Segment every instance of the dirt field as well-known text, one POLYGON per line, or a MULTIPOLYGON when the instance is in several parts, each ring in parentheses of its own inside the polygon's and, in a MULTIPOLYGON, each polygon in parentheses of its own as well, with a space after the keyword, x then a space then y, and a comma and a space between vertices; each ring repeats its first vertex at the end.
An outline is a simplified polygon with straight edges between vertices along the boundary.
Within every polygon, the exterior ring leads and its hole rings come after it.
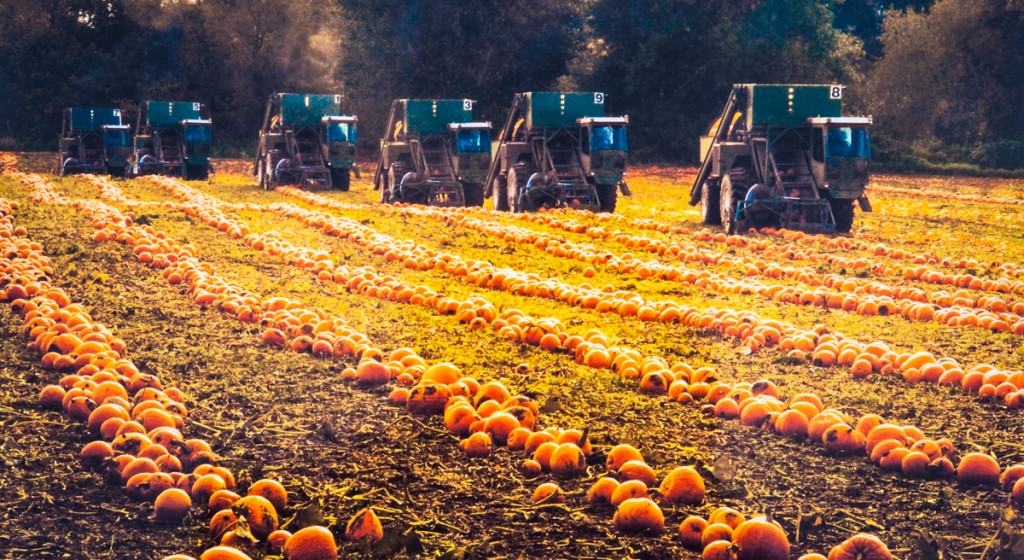
MULTIPOLYGON (((1006 371, 1005 377, 985 377, 1003 395, 1021 390, 1024 349, 1024 181, 878 175, 869 191, 875 213, 857 213, 852 234, 832 239, 767 231, 734 239, 702 228, 697 209, 685 205, 694 169, 643 166, 628 175, 633 197, 621 197, 615 216, 565 212, 517 215, 471 210, 382 207, 365 171, 348 192, 259 191, 244 162, 219 162, 210 182, 108 181, 103 189, 82 178, 48 175, 48 155, 18 154, 17 169, 40 176, 0 175, 0 199, 16 202, 12 222, 52 260, 50 280, 125 344, 125 357, 185 395, 185 436, 205 439, 241 489, 266 476, 281 481, 290 495, 280 523, 287 530, 325 524, 341 542, 346 523, 357 510, 371 506, 383 522, 385 537, 377 543, 342 544, 342 557, 541 558, 700 558, 680 542, 677 529, 684 518, 728 506, 749 517, 768 513, 787 532, 792 556, 828 550, 857 532, 877 534, 899 559, 1024 558, 1021 509, 998 483, 969 484, 930 468, 921 475, 881 469, 862 451, 835 453, 801 435, 784 437, 777 428, 746 425, 722 407, 708 412, 696 378, 711 369, 730 399, 759 380, 771 380, 784 406, 797 394, 814 394, 855 426, 865 414, 921 430, 926 441, 951 440, 951 465, 973 451, 991 454, 1002 469, 1024 461, 1024 410, 960 381, 936 384, 938 373, 1006 371), (190 246, 204 273, 259 299, 284 298, 335 321, 387 358, 395 349, 410 348, 429 365, 448 361, 479 382, 498 381, 538 406, 537 429, 581 430, 593 449, 582 472, 569 477, 523 475, 524 452, 498 446, 485 458, 468 458, 440 415, 415 415, 386 401, 397 381, 371 388, 348 379, 359 360, 347 355, 314 356, 289 334, 281 349, 266 334, 275 324, 239 321, 237 308, 182 284, 169 283, 170 263, 155 267, 156 245, 97 237, 103 223, 84 201, 101 201, 155 236, 190 246), (615 507, 589 505, 587 491, 606 471, 606 453, 622 442, 636 446, 659 480, 678 466, 693 466, 706 481, 706 500, 688 506, 663 503, 664 535, 624 535, 611 524, 615 507), (855 378, 856 363, 832 364, 819 350, 828 340, 857 342, 855 356, 876 355, 867 372, 855 378), (638 368, 657 361, 688 380, 674 392, 641 387, 638 368), (925 364, 909 373, 908 357, 923 350, 945 363, 930 383, 925 364), (539 484, 555 481, 565 503, 531 503, 539 484), (551 351, 540 345, 540 332, 563 335, 551 351), (782 324, 779 341, 754 328, 782 324), (445 298, 454 302, 451 315, 437 311, 445 298)), ((96 435, 61 412, 40 408, 39 391, 66 375, 42 365, 40 353, 26 346, 25 318, 8 303, 0 307, 0 521, 0 558, 160 558, 177 552, 197 557, 211 545, 208 509, 197 505, 180 525, 154 520, 152 504, 127 497, 124 488, 80 467, 78 453, 96 435)))

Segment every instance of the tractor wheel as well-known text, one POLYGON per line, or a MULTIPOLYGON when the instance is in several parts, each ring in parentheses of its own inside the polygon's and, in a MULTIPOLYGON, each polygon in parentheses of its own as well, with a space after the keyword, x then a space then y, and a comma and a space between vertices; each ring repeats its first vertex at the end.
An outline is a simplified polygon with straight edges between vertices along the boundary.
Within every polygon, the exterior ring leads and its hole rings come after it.
POLYGON ((196 165, 186 164, 186 167, 184 171, 186 176, 182 178, 186 180, 197 180, 204 181, 208 179, 209 171, 207 165, 196 165))
POLYGON ((720 197, 719 201, 720 217, 720 221, 727 234, 733 234, 737 233, 736 213, 739 203, 743 198, 747 189, 746 175, 745 171, 734 169, 722 179, 720 187, 720 197))
POLYGON ((600 205, 600 212, 610 213, 614 213, 617 202, 617 198, 619 186, 616 184, 611 185, 595 185, 600 205))
POLYGON ((338 168, 340 169, 331 168, 330 170, 332 189, 345 192, 349 191, 350 185, 350 169, 346 168, 338 168))
POLYGON ((109 167, 108 172, 109 176, 115 178, 125 178, 126 174, 126 167, 122 166, 116 166, 114 167, 109 167))
POLYGON ((835 223, 837 232, 844 233, 849 232, 852 227, 855 213, 854 204, 854 200, 829 199, 835 223))
POLYGON ((700 206, 702 223, 706 225, 719 225, 721 218, 719 208, 719 197, 720 199, 719 185, 717 182, 707 181, 703 185, 701 191, 701 199, 700 206))
POLYGON ((519 202, 521 191, 521 183, 526 184, 519 175, 523 172, 521 166, 515 166, 508 172, 507 181, 507 207, 510 212, 517 213, 523 211, 519 202))
POLYGON ((266 162, 262 159, 260 159, 257 165, 257 181, 260 188, 264 190, 269 190, 269 180, 268 173, 266 169, 266 162))
POLYGON ((498 176, 494 180, 492 188, 492 198, 495 211, 509 211, 508 200, 507 178, 498 176))
POLYGON ((402 178, 404 177, 407 172, 407 167, 405 161, 393 162, 389 169, 387 183, 391 190, 388 194, 388 202, 405 202, 398 197, 398 187, 400 186, 402 178))
POLYGON ((484 203, 484 189, 482 183, 467 183, 463 185, 465 205, 467 207, 482 207, 484 203))
POLYGON ((383 204, 389 204, 391 191, 389 181, 389 173, 382 173, 380 179, 380 184, 379 188, 380 192, 380 202, 383 204))

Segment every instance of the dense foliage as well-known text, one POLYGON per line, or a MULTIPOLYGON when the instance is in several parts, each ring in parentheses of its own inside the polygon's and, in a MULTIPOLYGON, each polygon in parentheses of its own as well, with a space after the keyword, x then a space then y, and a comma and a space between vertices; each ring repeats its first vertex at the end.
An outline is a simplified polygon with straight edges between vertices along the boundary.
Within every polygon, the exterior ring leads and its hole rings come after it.
POLYGON ((477 99, 479 116, 499 124, 514 91, 575 87, 608 92, 609 111, 631 115, 633 152, 640 158, 687 163, 696 160, 696 138, 720 110, 730 84, 741 82, 837 82, 849 84, 848 110, 875 115, 881 156, 896 160, 928 155, 996 167, 1019 167, 1024 147, 1024 118, 1014 104, 1024 79, 1024 53, 1004 46, 1024 44, 1024 22, 1019 2, 1004 0, 708 0, 540 0, 529 2, 435 0, 335 0, 9 0, 0 4, 0 143, 51 148, 63 106, 120 105, 130 117, 140 101, 152 98, 198 100, 208 104, 220 146, 246 149, 253 140, 266 95, 276 90, 344 92, 350 110, 360 115, 365 149, 373 151, 391 100, 397 97, 464 97, 477 99))

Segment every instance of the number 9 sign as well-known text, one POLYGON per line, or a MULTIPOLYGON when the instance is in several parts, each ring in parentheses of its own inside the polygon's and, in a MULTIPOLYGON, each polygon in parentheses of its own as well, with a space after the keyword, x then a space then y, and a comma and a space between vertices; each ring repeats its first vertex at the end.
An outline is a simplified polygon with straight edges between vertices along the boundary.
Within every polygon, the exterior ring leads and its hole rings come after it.
POLYGON ((594 104, 604 104, 605 96, 603 93, 599 92, 595 92, 594 95, 594 104))

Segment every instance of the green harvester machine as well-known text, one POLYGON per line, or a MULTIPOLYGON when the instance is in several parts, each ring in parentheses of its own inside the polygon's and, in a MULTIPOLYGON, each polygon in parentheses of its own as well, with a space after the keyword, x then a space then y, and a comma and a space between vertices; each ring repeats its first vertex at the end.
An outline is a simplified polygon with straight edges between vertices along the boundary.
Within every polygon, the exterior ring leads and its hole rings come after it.
POLYGON ((468 99, 400 99, 393 102, 381 146, 373 186, 381 191, 381 201, 385 203, 399 202, 422 204, 433 206, 482 206, 484 199, 484 183, 490 163, 491 140, 490 135, 491 123, 473 121, 473 101, 468 99))
POLYGON ((534 211, 543 208, 569 207, 604 212, 614 212, 619 189, 628 195, 629 191, 623 180, 626 169, 628 150, 626 130, 629 117, 605 116, 605 95, 598 92, 527 92, 516 94, 504 125, 500 131, 486 183, 496 209, 515 212, 534 211))
POLYGON ((130 174, 135 176, 153 174, 182 177, 187 180, 207 180, 210 170, 211 133, 212 121, 203 117, 204 106, 199 102, 157 101, 146 101, 140 110, 136 136, 134 140, 134 156, 130 174))
POLYGON ((122 124, 121 111, 115 108, 66 108, 63 113, 62 131, 59 140, 59 150, 58 173, 62 175, 81 173, 108 174, 115 177, 125 177, 131 149, 130 127, 122 124))
POLYGON ((855 202, 867 213, 872 209, 864 191, 869 180, 868 165, 871 155, 869 130, 872 118, 842 116, 843 85, 780 85, 734 84, 724 109, 706 136, 701 138, 701 166, 691 190, 689 204, 700 205, 703 224, 723 226, 730 233, 743 232, 750 228, 781 227, 815 233, 848 232, 852 227, 855 202))
POLYGON ((309 189, 334 189, 348 191, 355 161, 357 134, 357 117, 341 113, 341 96, 332 94, 309 94, 275 93, 269 97, 259 137, 253 171, 263 189, 272 189, 279 185, 295 185, 309 189))

